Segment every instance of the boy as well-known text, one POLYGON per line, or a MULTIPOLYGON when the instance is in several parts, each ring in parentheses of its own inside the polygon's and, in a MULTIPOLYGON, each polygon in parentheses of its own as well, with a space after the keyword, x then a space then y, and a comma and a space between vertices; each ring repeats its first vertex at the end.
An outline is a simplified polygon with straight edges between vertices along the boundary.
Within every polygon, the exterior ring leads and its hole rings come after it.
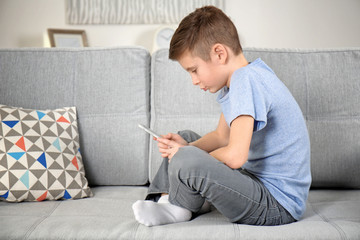
POLYGON ((221 105, 222 111, 216 130, 201 137, 192 132, 169 133, 156 140, 164 161, 149 188, 148 200, 155 197, 157 193, 162 195, 158 201, 138 201, 132 205, 136 220, 147 226, 166 224, 191 220, 192 214, 198 212, 207 200, 231 222, 254 225, 277 225, 290 223, 300 219, 305 210, 305 205, 311 181, 310 166, 310 147, 308 134, 301 110, 289 91, 270 68, 259 58, 250 64, 244 57, 235 26, 222 11, 211 6, 198 9, 183 19, 173 37, 170 45, 169 58, 178 61, 183 68, 190 73, 193 84, 204 90, 213 93, 220 91, 217 100, 221 105))

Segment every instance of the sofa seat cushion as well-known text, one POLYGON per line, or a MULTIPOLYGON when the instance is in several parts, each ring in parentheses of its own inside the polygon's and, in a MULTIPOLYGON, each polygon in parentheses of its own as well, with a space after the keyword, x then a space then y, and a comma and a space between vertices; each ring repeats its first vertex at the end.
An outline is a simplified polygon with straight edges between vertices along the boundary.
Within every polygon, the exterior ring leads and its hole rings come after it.
POLYGON ((302 220, 288 225, 269 227, 232 224, 216 210, 198 217, 189 222, 153 227, 146 227, 138 223, 134 218, 131 206, 136 200, 145 198, 147 187, 108 186, 106 187, 96 187, 92 188, 95 197, 69 201, 55 201, 14 203, 0 202, 0 213, 1 239, 177 239, 181 240, 188 239, 325 239, 360 239, 360 190, 311 190, 307 210, 302 220))
POLYGON ((80 199, 85 201, 74 200, 54 201, 12 203, 0 202, 0 224, 1 228, 0 239, 132 239, 139 225, 135 220, 131 209, 131 205, 135 200, 144 198, 147 190, 145 187, 96 187, 92 188, 94 195, 92 198, 80 199))

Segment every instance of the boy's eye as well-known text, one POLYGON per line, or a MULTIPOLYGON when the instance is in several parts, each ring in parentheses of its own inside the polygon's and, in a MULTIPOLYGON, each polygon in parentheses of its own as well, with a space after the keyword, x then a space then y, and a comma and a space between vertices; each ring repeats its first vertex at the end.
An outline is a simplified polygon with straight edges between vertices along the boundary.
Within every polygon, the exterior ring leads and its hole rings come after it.
POLYGON ((191 71, 193 72, 191 73, 196 73, 197 71, 197 69, 195 69, 191 71))

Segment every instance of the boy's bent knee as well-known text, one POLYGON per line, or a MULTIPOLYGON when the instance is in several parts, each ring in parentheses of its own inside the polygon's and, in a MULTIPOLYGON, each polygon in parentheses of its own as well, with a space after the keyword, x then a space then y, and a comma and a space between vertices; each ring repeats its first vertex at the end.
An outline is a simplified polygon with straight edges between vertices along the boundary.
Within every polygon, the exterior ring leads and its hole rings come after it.
POLYGON ((206 152, 196 147, 192 146, 184 146, 186 147, 181 147, 176 154, 175 154, 170 162, 169 167, 169 172, 176 172, 178 173, 179 171, 183 172, 196 171, 200 169, 204 170, 209 163, 209 159, 210 159, 214 158, 206 152))
POLYGON ((193 163, 203 161, 201 160, 207 157, 208 153, 196 147, 192 146, 185 146, 180 148, 179 148, 178 152, 174 155, 170 163, 170 165, 177 165, 179 164, 184 165, 188 165, 193 163))
POLYGON ((201 138, 201 136, 194 132, 190 130, 181 130, 183 131, 179 131, 178 133, 183 139, 189 143, 197 140, 200 138, 201 138))

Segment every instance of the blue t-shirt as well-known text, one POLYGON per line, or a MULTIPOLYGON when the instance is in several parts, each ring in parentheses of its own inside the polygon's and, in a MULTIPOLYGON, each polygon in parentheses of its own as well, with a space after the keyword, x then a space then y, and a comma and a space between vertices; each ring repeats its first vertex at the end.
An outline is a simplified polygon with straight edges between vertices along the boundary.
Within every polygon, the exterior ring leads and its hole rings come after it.
POLYGON ((232 121, 240 115, 251 115, 255 120, 248 161, 242 166, 261 180, 265 186, 275 198, 295 219, 299 220, 305 211, 308 194, 311 181, 310 164, 310 143, 307 128, 300 108, 290 92, 287 88, 278 78, 275 74, 260 58, 250 64, 235 71, 231 78, 230 87, 224 87, 218 96, 217 100, 221 105, 224 116, 229 127, 232 121))

